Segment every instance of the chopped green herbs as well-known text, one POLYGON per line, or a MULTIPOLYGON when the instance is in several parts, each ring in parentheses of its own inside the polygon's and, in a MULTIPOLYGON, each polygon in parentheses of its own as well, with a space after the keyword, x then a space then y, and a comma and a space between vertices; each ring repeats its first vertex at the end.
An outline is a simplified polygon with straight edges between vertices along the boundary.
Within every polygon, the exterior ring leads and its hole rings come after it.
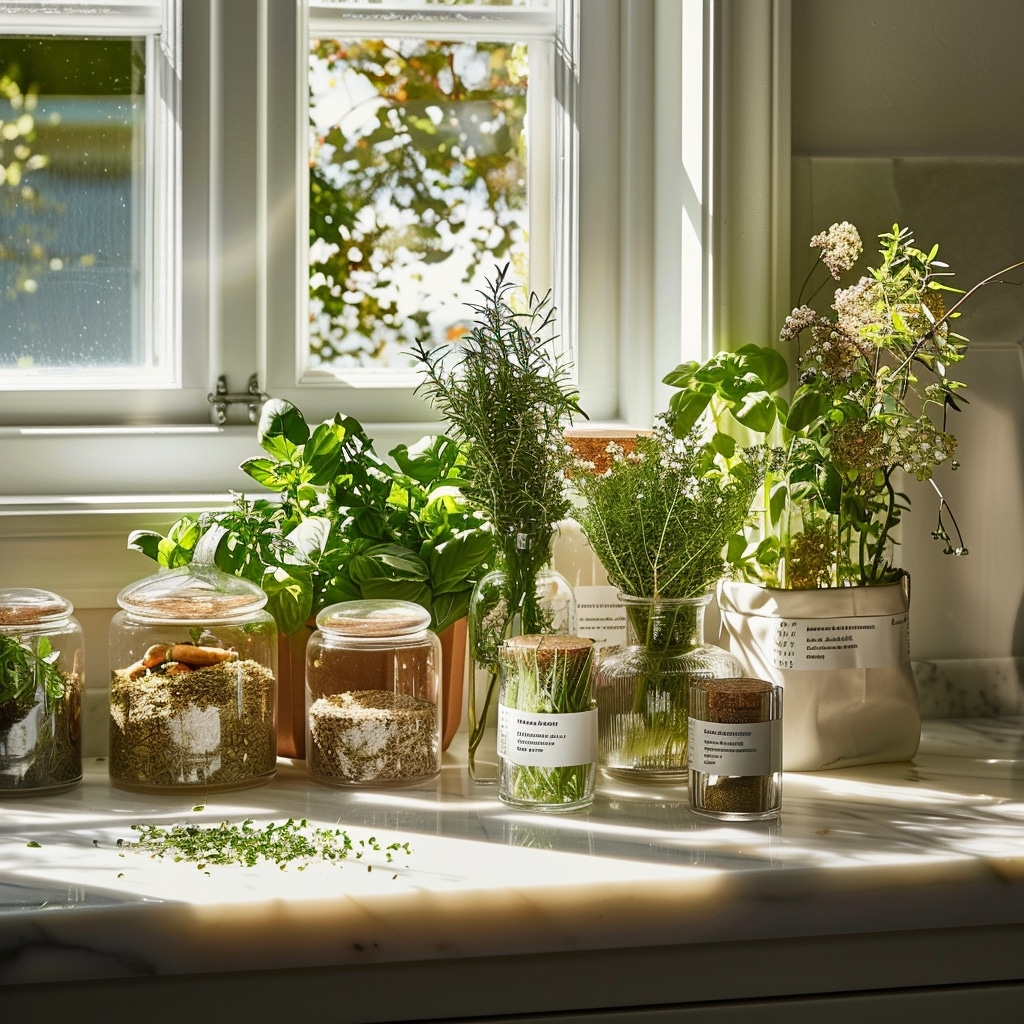
POLYGON ((381 846, 376 837, 355 841, 342 829, 310 828, 307 819, 289 819, 283 822, 257 826, 251 818, 237 824, 225 821, 215 825, 176 825, 166 828, 154 825, 135 824, 130 827, 140 836, 136 842, 117 841, 120 848, 148 852, 155 858, 172 857, 175 862, 195 862, 201 871, 210 865, 238 865, 252 867, 263 861, 277 865, 282 871, 291 865, 301 870, 314 862, 340 862, 351 857, 359 860, 367 853, 383 853, 390 864, 398 853, 412 854, 409 842, 381 846))

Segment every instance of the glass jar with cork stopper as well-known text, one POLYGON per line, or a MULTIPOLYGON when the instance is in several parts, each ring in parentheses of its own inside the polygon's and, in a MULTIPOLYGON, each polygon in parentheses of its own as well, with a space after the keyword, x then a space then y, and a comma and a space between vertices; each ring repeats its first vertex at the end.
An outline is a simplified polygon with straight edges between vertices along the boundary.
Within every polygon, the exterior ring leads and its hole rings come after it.
POLYGON ((306 662, 307 773, 316 781, 337 786, 395 786, 427 781, 440 773, 442 715, 440 638, 429 629, 430 615, 421 605, 401 600, 369 599, 337 603, 321 610, 316 618, 317 628, 307 643, 306 662))
POLYGON ((109 773, 111 784, 122 789, 157 792, 234 790, 268 782, 276 773, 276 701, 277 631, 273 617, 266 610, 267 595, 252 582, 220 571, 211 560, 220 536, 212 532, 201 540, 192 563, 185 568, 165 570, 123 589, 116 598, 121 609, 112 619, 110 630, 111 676, 109 738, 109 773))
POLYGON ((82 628, 72 614, 72 603, 54 593, 32 588, 0 589, 0 797, 63 792, 79 784, 82 778, 81 735, 81 703, 84 678, 84 650, 82 628))
POLYGON ((782 778, 782 687, 757 678, 737 677, 694 681, 690 690, 689 745, 689 795, 691 808, 696 814, 728 820, 758 820, 776 817, 781 809, 782 778))

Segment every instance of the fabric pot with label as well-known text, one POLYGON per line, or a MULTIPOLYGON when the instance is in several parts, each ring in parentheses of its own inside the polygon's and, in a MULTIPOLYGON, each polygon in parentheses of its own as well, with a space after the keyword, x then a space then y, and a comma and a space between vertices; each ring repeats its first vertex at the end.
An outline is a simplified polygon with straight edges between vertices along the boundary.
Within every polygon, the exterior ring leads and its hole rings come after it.
POLYGON ((916 754, 920 738, 921 718, 909 651, 910 578, 906 575, 901 582, 892 585, 781 591, 752 584, 725 581, 719 587, 722 641, 743 664, 749 674, 781 685, 784 689, 783 768, 788 771, 809 771, 905 760, 916 754))

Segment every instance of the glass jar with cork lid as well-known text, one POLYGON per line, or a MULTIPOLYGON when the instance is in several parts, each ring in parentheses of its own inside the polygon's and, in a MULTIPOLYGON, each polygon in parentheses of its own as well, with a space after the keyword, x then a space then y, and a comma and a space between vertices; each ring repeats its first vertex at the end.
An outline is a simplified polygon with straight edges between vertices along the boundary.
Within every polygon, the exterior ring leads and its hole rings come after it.
POLYGON ((138 791, 219 791, 245 788, 268 782, 276 773, 276 702, 277 630, 273 617, 265 610, 266 594, 254 583, 218 570, 197 547, 196 559, 186 568, 165 570, 123 589, 117 599, 121 609, 113 618, 110 629, 111 680, 109 738, 109 776, 114 787, 138 791))
POLYGON ((63 792, 79 784, 82 778, 81 736, 81 704, 84 681, 84 649, 82 628, 72 614, 72 603, 54 593, 32 588, 0 589, 0 797, 63 792))
POLYGON ((758 678, 736 677, 695 681, 690 689, 689 750, 689 793, 691 810, 699 815, 727 820, 761 820, 775 817, 780 813, 782 789, 782 687, 758 678))
POLYGON ((439 774, 441 763, 441 650, 439 638, 429 628, 430 614, 418 604, 401 600, 365 599, 331 605, 317 614, 317 628, 306 645, 307 772, 315 781, 338 786, 397 786, 426 781, 439 774))

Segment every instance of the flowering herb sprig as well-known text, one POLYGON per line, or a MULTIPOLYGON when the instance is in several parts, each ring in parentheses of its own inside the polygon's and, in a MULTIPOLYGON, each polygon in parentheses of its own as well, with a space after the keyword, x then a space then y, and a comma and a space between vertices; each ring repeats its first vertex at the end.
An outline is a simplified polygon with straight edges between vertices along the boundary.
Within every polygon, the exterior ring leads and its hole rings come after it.
POLYGON ((730 538, 745 522, 754 497, 762 483, 770 454, 763 446, 730 450, 728 458, 694 431, 681 438, 675 437, 665 417, 660 418, 650 436, 639 436, 629 453, 613 441, 609 446, 610 468, 602 475, 579 471, 573 480, 582 501, 576 514, 584 533, 608 574, 609 581, 627 595, 647 597, 680 598, 700 596, 712 588, 724 573, 723 552, 730 538))
MULTIPOLYGON (((901 471, 930 484, 939 497, 939 520, 933 534, 953 556, 968 554, 955 519, 932 474, 943 463, 955 468, 956 438, 948 429, 949 413, 959 411, 964 384, 949 373, 966 355, 968 340, 951 329, 964 302, 984 286, 1024 265, 1017 263, 963 291, 948 284, 949 268, 937 259, 938 247, 918 249, 909 230, 896 226, 880 235, 879 264, 848 286, 835 289, 829 314, 818 312, 802 294, 780 331, 781 344, 796 347, 797 385, 790 404, 783 397, 789 372, 781 353, 751 345, 701 364, 682 364, 665 381, 681 389, 672 399, 677 434, 685 431, 710 408, 717 427, 728 432, 738 423, 781 450, 781 466, 767 477, 759 534, 732 543, 732 561, 741 576, 776 586, 795 588, 893 583, 903 574, 893 561, 894 536, 911 499, 897 488, 901 471)), ((857 228, 844 220, 810 239, 819 256, 801 291, 808 290, 822 266, 827 272, 823 283, 841 280, 860 259, 863 247, 857 228)))

